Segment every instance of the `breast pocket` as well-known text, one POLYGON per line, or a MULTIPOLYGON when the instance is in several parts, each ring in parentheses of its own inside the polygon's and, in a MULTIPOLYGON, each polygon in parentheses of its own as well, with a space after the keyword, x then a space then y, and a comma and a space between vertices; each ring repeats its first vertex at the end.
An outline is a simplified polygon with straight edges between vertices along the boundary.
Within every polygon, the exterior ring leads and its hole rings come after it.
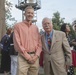
POLYGON ((57 47, 58 45, 58 47, 62 45, 62 40, 56 40, 55 45, 53 45, 57 47))
POLYGON ((56 40, 56 41, 52 46, 52 50, 50 51, 55 52, 56 52, 60 50, 61 48, 62 50, 62 41, 60 40, 56 40))

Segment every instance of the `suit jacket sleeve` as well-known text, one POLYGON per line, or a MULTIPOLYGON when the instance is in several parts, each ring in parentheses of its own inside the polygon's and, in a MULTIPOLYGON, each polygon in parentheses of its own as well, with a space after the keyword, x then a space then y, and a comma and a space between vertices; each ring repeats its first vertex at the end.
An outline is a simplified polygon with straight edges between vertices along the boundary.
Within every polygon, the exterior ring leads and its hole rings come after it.
POLYGON ((70 48, 70 46, 66 37, 65 33, 63 33, 63 42, 62 40, 63 44, 62 42, 64 53, 65 51, 66 58, 65 56, 66 60, 66 65, 72 65, 72 56, 70 48))

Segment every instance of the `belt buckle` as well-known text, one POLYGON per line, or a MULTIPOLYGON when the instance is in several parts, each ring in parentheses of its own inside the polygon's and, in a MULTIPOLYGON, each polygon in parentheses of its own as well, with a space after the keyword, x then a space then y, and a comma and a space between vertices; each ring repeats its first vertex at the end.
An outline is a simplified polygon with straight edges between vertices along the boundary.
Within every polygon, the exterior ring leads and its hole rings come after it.
POLYGON ((36 52, 26 52, 29 54, 34 54, 36 52))

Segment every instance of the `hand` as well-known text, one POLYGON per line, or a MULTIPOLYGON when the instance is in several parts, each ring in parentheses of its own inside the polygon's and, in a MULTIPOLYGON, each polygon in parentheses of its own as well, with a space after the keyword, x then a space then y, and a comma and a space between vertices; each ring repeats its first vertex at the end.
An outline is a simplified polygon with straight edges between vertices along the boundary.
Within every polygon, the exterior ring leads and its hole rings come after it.
POLYGON ((30 64, 34 64, 33 58, 32 57, 28 60, 26 61, 30 64))
POLYGON ((33 64, 34 62, 32 57, 31 55, 29 59, 28 60, 25 56, 25 54, 21 53, 22 56, 26 59, 29 64, 33 64))
POLYGON ((35 62, 37 60, 38 56, 36 55, 33 56, 33 61, 35 62))
POLYGON ((26 58, 25 53, 21 53, 22 56, 27 60, 31 59, 31 58, 30 54, 28 58, 26 58))
POLYGON ((66 71, 68 72, 70 66, 68 65, 66 65, 66 71))

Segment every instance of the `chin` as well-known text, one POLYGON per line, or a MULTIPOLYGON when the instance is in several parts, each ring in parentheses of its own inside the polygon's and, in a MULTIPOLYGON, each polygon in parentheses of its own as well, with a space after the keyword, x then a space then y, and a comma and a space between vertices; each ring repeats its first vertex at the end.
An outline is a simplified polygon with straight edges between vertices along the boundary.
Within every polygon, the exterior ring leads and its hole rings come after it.
POLYGON ((32 21, 32 19, 30 18, 26 19, 29 21, 32 21))
POLYGON ((46 30, 47 33, 50 32, 46 30))
POLYGON ((45 30, 48 32, 51 30, 49 29, 45 30))
POLYGON ((28 19, 28 21, 32 21, 32 19, 28 19))

